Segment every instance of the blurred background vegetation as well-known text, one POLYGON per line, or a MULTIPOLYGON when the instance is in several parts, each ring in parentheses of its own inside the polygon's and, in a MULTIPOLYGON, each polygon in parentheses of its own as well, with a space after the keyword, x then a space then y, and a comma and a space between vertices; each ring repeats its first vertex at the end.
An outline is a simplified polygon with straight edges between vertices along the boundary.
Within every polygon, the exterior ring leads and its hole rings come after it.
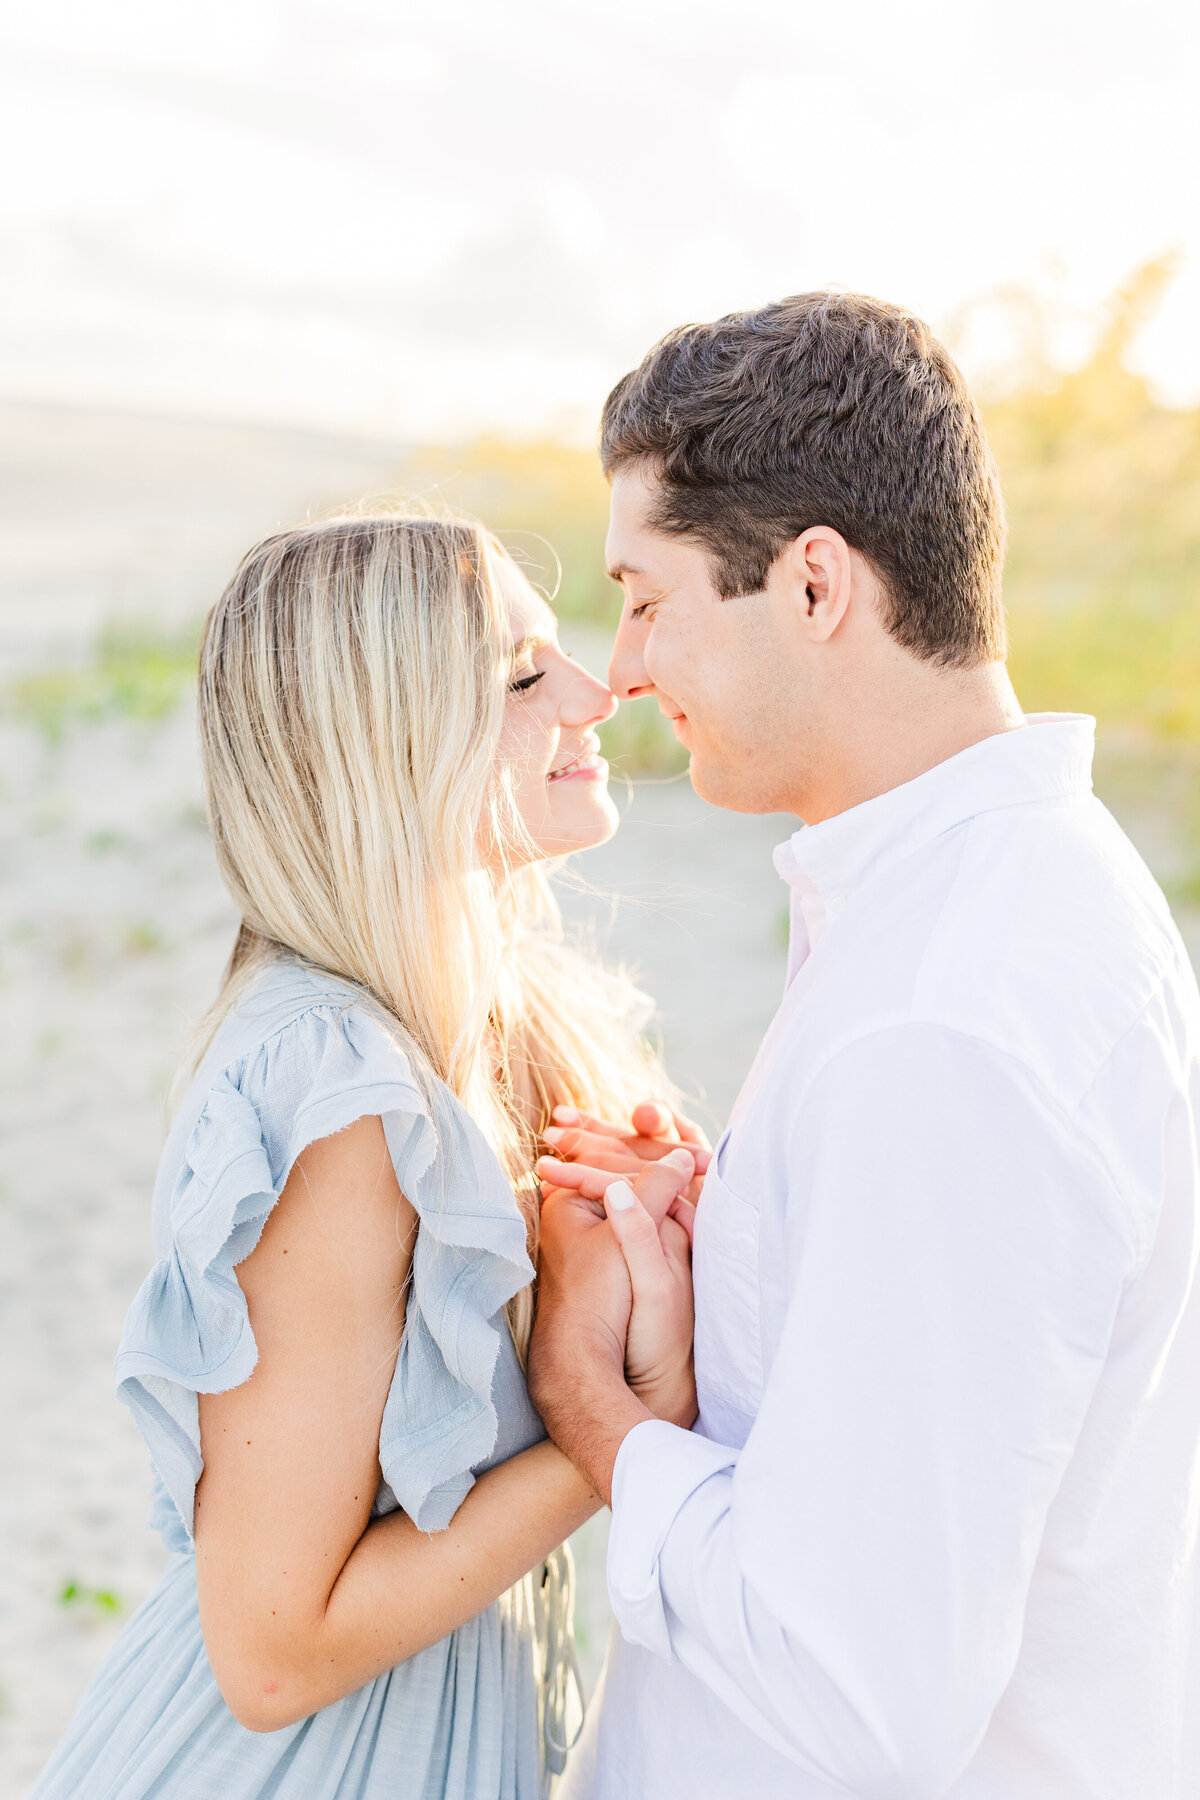
MULTIPOLYGON (((986 411, 1012 517, 1008 585, 1014 676, 1029 707, 1095 710, 1101 723, 1097 786, 1171 895, 1190 952, 1200 968, 1200 690, 1197 288, 1197 7, 1178 0, 1127 10, 1121 26, 1069 0, 1002 7, 823 7, 668 0, 473 0, 409 8, 366 0, 50 1, 0 7, 0 129, 10 149, 0 205, 0 1001, 0 1439, 0 1800, 24 1797, 104 1650, 163 1568, 158 1540, 144 1530, 148 1468, 131 1421, 113 1401, 110 1358, 151 1254, 148 1205, 170 1083, 225 963, 236 925, 205 827, 190 700, 199 623, 248 545, 279 528, 371 495, 474 510, 499 532, 561 609, 565 644, 601 668, 617 605, 601 564, 608 496, 589 440, 606 384, 669 325, 830 279, 913 302, 957 350, 986 411), (913 172, 926 204, 897 208, 891 167, 913 172), (854 80, 811 83, 814 48, 854 80), (1145 263, 1170 242, 1181 261, 1145 263)), ((718 812, 695 796, 653 702, 622 708, 605 735, 609 758, 640 784, 621 792, 622 829, 562 891, 568 914, 655 996, 669 1066, 715 1135, 779 998, 783 900, 769 856, 791 821, 718 812)), ((590 1680, 607 1634, 601 1516, 579 1542, 578 1646, 590 1680)))
MULTIPOLYGON (((361 495, 472 510, 495 528, 559 607, 565 644, 602 668, 618 600, 602 569, 608 493, 590 446, 489 437, 442 447, 155 415, 0 406, 0 605, 7 627, 0 653, 0 976, 7 1030, 0 1039, 0 1228, 0 1362, 13 1373, 0 1398, 13 1475, 0 1489, 0 1688, 0 1800, 24 1794, 123 1615, 150 1588, 162 1565, 155 1539, 141 1531, 147 1469, 131 1425, 111 1400, 111 1349, 148 1257, 147 1206, 168 1084, 228 952, 236 920, 216 877, 200 799, 190 707, 200 616, 253 538, 361 495)), ((1200 407, 1167 406, 1135 371, 1142 329, 1173 278, 1167 260, 1142 267, 1093 319, 1076 367, 1064 372, 1051 353, 1065 315, 1025 293, 984 298, 1009 309, 1018 353, 980 389, 1011 519, 1007 592, 1014 680, 1029 709, 1094 711, 1101 723, 1097 786, 1169 892, 1193 957, 1200 958, 1200 407)), ((718 1133, 779 993, 784 917, 768 854, 790 822, 714 812, 682 781, 623 795, 623 829, 562 895, 572 920, 593 930, 606 955, 634 966, 657 1001, 670 1068, 718 1133)), ((616 770, 669 783, 685 759, 652 701, 622 708, 604 734, 616 770)), ((575 1542, 580 1576, 577 1639, 590 1682, 607 1633, 601 1519, 575 1542)))
POLYGON ((1144 268, 1111 300, 1087 364, 1070 374, 1055 373, 1035 352, 1012 391, 986 405, 987 423, 1003 481, 1011 526, 1006 581, 1014 675, 1026 706, 1037 709, 1071 706, 1095 712, 1104 725, 1148 742, 1200 748, 1200 408, 1170 408, 1156 401, 1145 380, 1128 368, 1127 356, 1137 332, 1170 279, 1171 265, 1165 258, 1144 268))
MULTIPOLYGON (((1165 405, 1130 365, 1130 351, 1173 277, 1172 259, 1163 257, 1140 268, 1094 320, 1093 348, 1085 363, 1067 373, 1053 366, 1047 349, 1054 324, 1049 305, 1023 293, 999 297, 1020 323, 1021 355, 981 397, 1010 516, 1006 589, 1014 680, 1027 709, 1093 711, 1101 726, 1102 772, 1144 804, 1162 803, 1176 816, 1188 849, 1174 886, 1187 899, 1200 899, 1200 409, 1165 405)), ((552 441, 513 442, 487 436, 462 446, 418 448, 396 470, 395 487, 430 504, 460 507, 479 515, 501 535, 555 601, 567 636, 611 630, 619 603, 602 565, 608 495, 593 450, 552 441)), ((128 623, 102 632, 90 662, 25 672, 9 687, 8 708, 57 738, 74 719, 161 718, 185 696, 191 679, 197 631, 128 623)), ((624 708, 608 729, 607 753, 629 775, 670 775, 683 767, 682 752, 651 702, 624 708)))

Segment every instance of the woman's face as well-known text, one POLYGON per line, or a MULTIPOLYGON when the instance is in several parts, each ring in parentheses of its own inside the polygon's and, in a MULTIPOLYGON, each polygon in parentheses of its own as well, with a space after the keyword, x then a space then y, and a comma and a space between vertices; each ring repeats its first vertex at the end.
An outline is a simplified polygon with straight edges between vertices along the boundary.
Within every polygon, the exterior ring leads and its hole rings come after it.
POLYGON ((619 819, 608 791, 608 765, 600 755, 595 727, 612 716, 618 704, 608 686, 588 673, 558 646, 555 615, 511 562, 497 556, 494 566, 497 583, 507 607, 513 654, 499 756, 510 772, 516 803, 528 835, 543 857, 555 857, 605 842, 615 830, 619 819))

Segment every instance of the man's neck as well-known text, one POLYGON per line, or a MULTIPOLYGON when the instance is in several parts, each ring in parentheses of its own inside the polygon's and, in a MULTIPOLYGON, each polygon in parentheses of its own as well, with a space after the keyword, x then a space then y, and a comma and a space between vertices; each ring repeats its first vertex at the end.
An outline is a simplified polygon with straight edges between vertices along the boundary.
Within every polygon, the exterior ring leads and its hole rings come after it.
POLYGON ((996 663, 968 671, 930 671, 894 695, 892 705, 874 707, 859 719, 855 732, 842 739, 822 765, 822 781, 812 783, 796 813, 809 824, 815 824, 909 782, 982 740, 1017 729, 1026 723, 1005 665, 996 663))

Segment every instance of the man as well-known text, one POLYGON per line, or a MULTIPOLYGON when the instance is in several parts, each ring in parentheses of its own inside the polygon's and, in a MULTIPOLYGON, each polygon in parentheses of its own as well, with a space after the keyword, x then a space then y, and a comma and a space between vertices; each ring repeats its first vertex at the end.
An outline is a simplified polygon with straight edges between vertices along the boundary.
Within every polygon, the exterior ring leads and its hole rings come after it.
MULTIPOLYGON (((1091 788, 1091 720, 1022 716, 1003 664, 1001 496, 979 419, 954 363, 916 318, 867 298, 816 294, 672 334, 609 396, 601 446, 613 490, 609 559, 626 597, 610 675, 620 696, 654 695, 688 749, 697 792, 731 810, 791 812, 807 823, 775 856, 792 898, 787 990, 705 1176, 694 1236, 696 1426, 654 1418, 626 1382, 613 1262, 627 1239, 635 1292, 653 1299, 649 1216, 624 1189, 601 1225, 577 1194, 550 1193, 531 1381, 548 1429, 613 1505, 608 1578, 619 1635, 573 1792, 595 1800, 818 1800, 1184 1800, 1200 1791, 1200 1307, 1197 1139, 1200 997, 1162 894, 1091 788)), ((615 1141, 586 1122, 561 1138, 554 1186, 592 1194, 666 1143, 615 1141)))

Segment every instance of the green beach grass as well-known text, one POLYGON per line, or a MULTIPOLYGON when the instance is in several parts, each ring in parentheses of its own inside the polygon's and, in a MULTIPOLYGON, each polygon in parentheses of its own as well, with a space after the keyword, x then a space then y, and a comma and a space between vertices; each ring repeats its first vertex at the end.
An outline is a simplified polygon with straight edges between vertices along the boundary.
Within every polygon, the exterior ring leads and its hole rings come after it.
MULTIPOLYGON (((1172 277, 1169 258, 1140 269, 1097 317, 1093 352, 1081 367, 1065 373, 1053 367, 1035 333, 1021 364, 982 405, 1006 495, 1010 531, 1006 581, 1012 671, 1021 699, 1029 710, 1090 710, 1126 756, 1157 768, 1165 755, 1176 771, 1197 859, 1192 882, 1200 896, 1200 408, 1168 407, 1130 367, 1130 350, 1172 277)), ((611 630, 620 602, 602 567, 608 493, 593 450, 552 442, 514 443, 490 436, 455 449, 429 447, 412 455, 397 484, 424 504, 477 513, 509 545, 560 612, 568 645, 571 622, 611 630)), ((171 634, 144 620, 111 626, 79 664, 24 673, 8 685, 4 707, 54 741, 79 724, 121 717, 152 723, 175 710, 193 681, 198 628, 171 634)), ((625 707, 604 731, 605 749, 615 767, 632 778, 677 774, 687 759, 652 703, 625 707)), ((1037 316, 1026 298, 1021 316, 1037 316)))

